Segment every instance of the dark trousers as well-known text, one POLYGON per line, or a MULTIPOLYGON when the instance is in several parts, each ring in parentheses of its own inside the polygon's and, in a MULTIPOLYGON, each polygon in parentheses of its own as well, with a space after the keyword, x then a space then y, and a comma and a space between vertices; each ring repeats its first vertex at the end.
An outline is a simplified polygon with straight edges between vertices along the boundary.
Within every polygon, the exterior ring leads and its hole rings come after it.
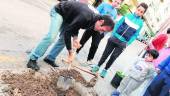
POLYGON ((109 61, 106 63, 106 65, 105 69, 107 70, 112 64, 116 59, 122 52, 126 46, 126 43, 121 41, 118 39, 114 37, 110 37, 108 40, 107 44, 100 60, 98 64, 99 67, 103 64, 110 54, 111 54, 109 61))
POLYGON ((92 60, 93 59, 96 52, 99 44, 101 40, 104 36, 104 34, 100 34, 99 32, 95 31, 92 29, 87 29, 84 33, 80 41, 80 43, 82 46, 76 51, 78 54, 81 49, 82 47, 83 49, 84 45, 88 40, 92 35, 92 41, 88 56, 87 61, 92 60))
POLYGON ((144 95, 145 96, 169 96, 170 84, 170 73, 169 75, 166 71, 162 71, 158 76, 157 75, 147 89, 144 95))
POLYGON ((99 6, 102 2, 102 0, 95 0, 92 5, 96 8, 97 6, 98 8, 98 4, 99 6))

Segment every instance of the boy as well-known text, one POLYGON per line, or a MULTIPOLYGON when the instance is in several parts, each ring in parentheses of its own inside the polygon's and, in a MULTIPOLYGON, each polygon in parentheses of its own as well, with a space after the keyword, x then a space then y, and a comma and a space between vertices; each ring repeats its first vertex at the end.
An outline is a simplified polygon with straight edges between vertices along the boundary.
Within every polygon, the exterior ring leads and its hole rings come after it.
MULTIPOLYGON (((52 9, 51 14, 51 24, 50 29, 48 33, 38 45, 31 53, 29 58, 30 58, 27 64, 27 67, 37 71, 39 70, 39 66, 37 64, 37 60, 44 55, 46 51, 48 48, 56 38, 58 33, 63 26, 65 27, 63 32, 64 36, 63 36, 68 52, 68 56, 69 60, 72 60, 73 56, 73 53, 71 41, 71 37, 73 37, 73 44, 75 48, 79 47, 80 46, 78 38, 77 39, 78 33, 80 28, 85 29, 90 27, 94 28, 94 30, 103 32, 107 32, 112 30, 114 26, 114 23, 110 17, 111 16, 103 16, 96 14, 85 4, 79 2, 71 1, 64 1, 59 3, 52 9)), ((50 65, 53 67, 57 67, 59 66, 54 63, 56 62, 51 62, 50 60, 46 59, 45 61, 50 65)))
POLYGON ((153 63, 152 63, 154 59, 156 59, 159 55, 158 51, 154 50, 148 50, 146 55, 144 59, 140 59, 135 62, 133 66, 129 69, 129 72, 127 76, 125 76, 121 82, 119 87, 118 87, 116 92, 113 92, 113 96, 115 95, 116 96, 130 96, 130 95, 132 92, 133 91, 139 87, 144 81, 149 79, 152 78, 153 78, 155 70, 153 63))
POLYGON ((108 40, 107 44, 100 60, 97 65, 92 68, 92 72, 94 73, 98 71, 101 65, 103 64, 110 54, 111 54, 110 58, 105 67, 100 74, 100 76, 104 78, 106 76, 107 72, 107 71, 120 54, 124 51, 123 50, 135 40, 139 34, 140 31, 143 26, 143 20, 141 18, 147 10, 148 6, 148 5, 144 3, 140 3, 142 4, 139 4, 135 12, 122 17, 115 25, 114 29, 112 33, 112 35, 108 40))

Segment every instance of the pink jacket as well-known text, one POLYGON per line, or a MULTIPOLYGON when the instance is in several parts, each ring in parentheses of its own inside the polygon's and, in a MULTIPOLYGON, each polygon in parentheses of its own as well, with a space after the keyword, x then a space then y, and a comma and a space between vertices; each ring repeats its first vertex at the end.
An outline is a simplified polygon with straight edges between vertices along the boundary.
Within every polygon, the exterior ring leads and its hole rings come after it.
POLYGON ((155 67, 159 66, 157 65, 159 64, 169 56, 170 52, 170 47, 168 48, 164 48, 159 51, 159 56, 155 61, 154 59, 154 63, 153 61, 155 67))

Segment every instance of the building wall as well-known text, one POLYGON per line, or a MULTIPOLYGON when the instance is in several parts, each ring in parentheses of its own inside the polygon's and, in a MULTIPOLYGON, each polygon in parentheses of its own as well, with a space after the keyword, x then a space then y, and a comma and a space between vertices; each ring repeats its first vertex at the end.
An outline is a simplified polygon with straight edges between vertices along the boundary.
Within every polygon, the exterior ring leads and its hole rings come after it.
MULTIPOLYGON (((170 17, 170 7, 168 7, 170 4, 170 0, 137 0, 139 2, 137 3, 143 2, 147 3, 149 7, 147 11, 144 16, 145 16, 148 22, 151 27, 153 32, 156 33, 161 27, 162 26, 164 25, 168 17, 170 17), (164 2, 161 2, 162 1, 164 2)), ((136 5, 135 3, 137 2, 134 2, 135 0, 125 0, 125 3, 135 6, 136 5)), ((143 31, 144 32, 148 32, 149 34, 149 30, 150 31, 146 25, 145 23, 145 27, 143 31)), ((132 10, 135 10, 135 7, 133 7, 132 10)))
POLYGON ((139 0, 141 1, 148 2, 146 3, 150 6, 149 7, 148 11, 145 15, 154 32, 158 31, 160 28, 161 24, 165 22, 165 21, 168 17, 169 15, 170 17, 170 8, 168 8, 169 3, 170 4, 169 0, 164 0, 164 2, 161 2, 161 0, 139 0))

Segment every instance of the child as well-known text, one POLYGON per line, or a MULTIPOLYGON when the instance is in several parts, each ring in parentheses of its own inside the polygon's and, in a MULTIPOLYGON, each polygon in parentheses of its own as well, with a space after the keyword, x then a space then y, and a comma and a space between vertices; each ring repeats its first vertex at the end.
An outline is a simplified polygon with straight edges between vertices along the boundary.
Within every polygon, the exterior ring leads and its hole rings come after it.
POLYGON ((116 23, 114 28, 112 32, 112 34, 108 40, 108 41, 105 48, 103 53, 97 65, 92 68, 92 72, 95 73, 97 72, 107 59, 108 58, 110 58, 106 64, 105 68, 104 68, 100 74, 101 77, 104 78, 106 76, 107 72, 112 65, 119 56, 127 46, 128 46, 136 39, 140 32, 142 27, 143 27, 143 21, 142 17, 147 10, 148 9, 148 5, 145 3, 140 3, 137 8, 135 12, 133 13, 128 14, 124 16, 118 21, 116 23))
POLYGON ((152 49, 154 50, 148 50, 146 55, 144 59, 140 59, 135 62, 133 66, 129 69, 129 74, 126 76, 124 78, 121 82, 119 87, 118 88, 116 92, 115 93, 114 91, 112 96, 120 96, 118 95, 125 96, 129 96, 132 92, 134 90, 138 88, 144 81, 153 77, 154 75, 154 70, 155 72, 154 66, 151 62, 159 56, 159 54, 156 50, 152 49))

